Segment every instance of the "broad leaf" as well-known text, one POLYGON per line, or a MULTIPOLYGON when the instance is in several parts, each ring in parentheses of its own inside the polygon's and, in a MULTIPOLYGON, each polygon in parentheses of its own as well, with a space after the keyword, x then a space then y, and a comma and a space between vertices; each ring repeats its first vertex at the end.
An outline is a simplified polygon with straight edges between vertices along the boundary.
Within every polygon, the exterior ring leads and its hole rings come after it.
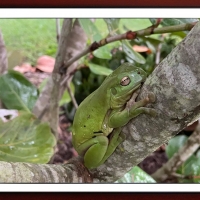
POLYGON ((90 70, 95 74, 99 75, 103 75, 107 76, 113 72, 111 69, 104 67, 101 66, 93 63, 88 63, 90 70))
POLYGON ((112 57, 112 55, 109 48, 108 49, 108 45, 101 47, 93 52, 93 55, 98 58, 105 59, 111 59, 112 57))
POLYGON ((107 37, 109 33, 109 30, 108 32, 106 21, 105 23, 104 19, 100 18, 102 19, 99 18, 96 18, 94 22, 94 24, 102 36, 103 37, 107 37))
POLYGON ((119 28, 121 32, 122 32, 129 31, 127 30, 135 31, 147 28, 150 26, 151 26, 151 21, 150 23, 149 19, 141 19, 137 18, 139 19, 121 19, 119 24, 119 28))
POLYGON ((186 174, 188 175, 188 171, 191 172, 189 168, 190 168, 191 163, 195 162, 196 160, 196 156, 195 155, 191 155, 179 168, 177 171, 177 173, 183 174, 187 175, 186 174))
POLYGON ((200 150, 198 150, 196 154, 197 157, 200 158, 200 150))
POLYGON ((169 159, 184 145, 188 138, 187 136, 181 135, 179 136, 177 136, 171 139, 168 144, 166 149, 166 153, 169 159))
POLYGON ((200 158, 197 158, 195 162, 193 162, 192 166, 191 164, 191 168, 193 175, 193 182, 196 183, 200 183, 200 158))
POLYGON ((41 123, 31 114, 27 113, 23 113, 14 119, 8 122, 4 123, 1 122, 0 129, 0 161, 17 162, 43 163, 48 163, 54 152, 53 148, 56 144, 56 140, 51 132, 49 125, 46 123, 41 123))
POLYGON ((118 18, 107 18, 103 20, 107 23, 105 24, 107 24, 110 35, 115 35, 119 34, 119 25, 120 19, 118 18))
MULTIPOLYGON (((70 102, 71 100, 70 96, 68 92, 68 90, 64 90, 66 91, 64 92, 62 97, 59 103, 59 106, 61 106, 65 104, 70 102)), ((70 86, 70 88, 72 92, 73 95, 75 92, 75 88, 73 83, 71 81, 70 86)))
POLYGON ((140 168, 137 166, 134 167, 127 173, 121 178, 117 181, 114 183, 156 183, 156 182, 151 176, 146 173, 140 168))
POLYGON ((193 182, 196 183, 200 183, 200 158, 195 157, 197 156, 192 155, 190 159, 191 160, 186 163, 188 164, 184 164, 185 166, 184 165, 184 170, 182 174, 186 176, 186 177, 188 176, 191 178, 187 179, 180 179, 179 181, 184 183, 188 183, 189 181, 189 183, 193 182))
POLYGON ((82 19, 78 19, 81 26, 89 39, 90 39, 91 43, 95 41, 98 41, 102 39, 102 37, 98 30, 94 24, 90 19, 86 19, 80 18, 82 19))
POLYGON ((29 112, 33 107, 38 97, 38 91, 36 87, 30 82, 20 73, 13 70, 9 70, 7 74, 0 76, 0 98, 7 108, 10 109, 25 110, 29 112))
POLYGON ((128 41, 124 40, 123 42, 122 40, 122 46, 124 51, 128 57, 134 61, 139 62, 137 63, 144 64, 146 62, 143 56, 135 51, 134 51, 132 47, 128 41))

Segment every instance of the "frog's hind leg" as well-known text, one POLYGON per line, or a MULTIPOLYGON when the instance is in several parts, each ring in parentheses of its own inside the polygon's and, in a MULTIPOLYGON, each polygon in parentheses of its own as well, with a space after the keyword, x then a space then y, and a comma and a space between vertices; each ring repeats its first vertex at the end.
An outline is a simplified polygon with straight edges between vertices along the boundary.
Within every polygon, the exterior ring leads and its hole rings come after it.
POLYGON ((104 163, 112 154, 120 143, 122 143, 125 139, 125 134, 121 132, 121 128, 116 128, 116 130, 115 128, 111 134, 110 141, 106 152, 103 158, 99 164, 100 165, 104 163))
POLYGON ((87 168, 90 169, 98 167, 100 162, 103 158, 106 153, 108 146, 109 141, 107 137, 105 136, 97 136, 86 142, 91 144, 89 148, 87 150, 84 156, 84 163, 87 168))
POLYGON ((85 143, 83 143, 80 147, 86 150, 86 152, 84 156, 84 162, 85 166, 89 169, 95 168, 99 166, 105 162, 108 158, 115 150, 118 145, 124 141, 125 137, 126 136, 122 133, 121 132, 121 128, 115 128, 111 134, 111 136, 109 140, 108 137, 104 136, 97 136, 89 140, 85 143), (87 147, 87 151, 86 149, 87 147))

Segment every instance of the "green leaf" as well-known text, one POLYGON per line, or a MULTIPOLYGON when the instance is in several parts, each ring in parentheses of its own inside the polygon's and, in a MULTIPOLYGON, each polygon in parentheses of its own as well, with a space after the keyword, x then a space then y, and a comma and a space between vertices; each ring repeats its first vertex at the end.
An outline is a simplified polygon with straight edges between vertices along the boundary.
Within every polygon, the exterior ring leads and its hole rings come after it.
POLYGON ((182 165, 182 169, 181 173, 185 175, 191 175, 191 166, 195 161, 196 163, 197 157, 195 155, 191 155, 193 156, 190 156, 190 158, 186 160, 184 164, 182 165))
POLYGON ((200 150, 198 150, 196 154, 196 157, 200 158, 200 150))
MULTIPOLYGON (((195 22, 200 20, 196 19, 198 18, 165 18, 161 21, 161 25, 164 26, 170 26, 182 24, 195 22)), ((150 19, 150 20, 152 24, 156 24, 155 23, 157 19, 153 18, 150 19)))
POLYGON ((114 71, 108 68, 104 67, 103 67, 99 65, 92 63, 90 63, 88 64, 91 71, 95 74, 99 75, 103 75, 107 76, 113 72, 114 71))
POLYGON ((120 32, 124 32, 129 30, 134 31, 135 31, 147 28, 150 26, 151 26, 151 21, 150 23, 149 19, 145 19, 145 18, 143 19, 122 19, 120 20, 119 29, 120 27, 120 32))
POLYGON ((103 20, 106 22, 110 35, 115 35, 119 34, 119 25, 120 19, 118 18, 107 18, 103 20))
POLYGON ((102 46, 104 47, 101 47, 93 52, 93 55, 98 58, 105 59, 111 59, 112 57, 112 55, 109 50, 107 46, 102 46))
POLYGON ((7 74, 0 76, 0 98, 7 108, 10 109, 25 110, 29 112, 30 112, 35 104, 36 101, 38 97, 38 91, 36 87, 30 82, 21 74, 18 72, 13 70, 9 70, 7 74))
POLYGON ((98 30, 101 34, 103 37, 107 37, 109 33, 107 26, 107 25, 104 19, 96 18, 98 19, 95 19, 94 23, 98 30))
POLYGON ((146 61, 144 57, 140 54, 133 50, 132 46, 130 44, 127 40, 123 40, 125 41, 122 41, 122 46, 124 51, 128 57, 132 59, 132 60, 137 62, 141 64, 144 64, 146 61))
POLYGON ((56 142, 55 138, 51 132, 51 129, 47 123, 40 123, 32 114, 28 113, 23 113, 14 119, 6 123, 1 123, 0 130, 0 160, 4 161, 13 162, 19 162, 42 163, 47 163, 52 156, 54 152, 53 147, 55 146, 56 142))
POLYGON ((146 173, 140 168, 137 166, 134 167, 127 173, 121 178, 117 181, 114 183, 156 183, 156 182, 151 176, 146 173))
MULTIPOLYGON (((71 100, 70 96, 67 90, 64 91, 66 92, 64 92, 62 97, 59 103, 59 106, 61 106, 65 104, 70 102, 71 100)), ((73 96, 75 92, 75 88, 73 83, 71 81, 70 86, 70 88, 72 92, 73 96)))
POLYGON ((200 183, 200 158, 195 157, 197 156, 192 155, 190 159, 190 161, 186 162, 188 163, 183 165, 185 165, 184 168, 183 175, 193 177, 192 182, 190 178, 189 180, 187 179, 179 180, 182 182, 189 182, 200 183))
POLYGON ((184 145, 188 138, 188 137, 184 135, 179 135, 181 136, 177 136, 171 139, 168 144, 166 149, 166 153, 169 159, 184 145))
POLYGON ((186 31, 181 31, 179 32, 174 32, 169 35, 172 36, 176 36, 181 38, 182 40, 186 35, 186 31))
POLYGON ((87 36, 91 41, 91 43, 95 41, 98 41, 102 39, 102 37, 94 23, 89 19, 78 19, 80 24, 87 36))
POLYGON ((191 169, 193 176, 193 182, 196 183, 200 183, 200 158, 197 158, 195 162, 193 162, 192 166, 191 164, 191 169))

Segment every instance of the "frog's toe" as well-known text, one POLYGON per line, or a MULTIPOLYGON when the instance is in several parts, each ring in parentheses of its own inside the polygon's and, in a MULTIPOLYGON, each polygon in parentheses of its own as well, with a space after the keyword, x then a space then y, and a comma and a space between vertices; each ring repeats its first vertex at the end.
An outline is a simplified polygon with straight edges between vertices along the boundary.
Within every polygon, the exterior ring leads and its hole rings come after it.
POLYGON ((152 103, 156 101, 156 97, 154 93, 153 92, 149 92, 151 93, 148 93, 149 102, 153 102, 152 103))
POLYGON ((157 112, 155 109, 151 108, 149 110, 149 114, 154 117, 156 117, 158 113, 157 112))
POLYGON ((120 142, 120 143, 124 141, 126 139, 126 135, 122 132, 121 132, 118 138, 118 142, 120 142))

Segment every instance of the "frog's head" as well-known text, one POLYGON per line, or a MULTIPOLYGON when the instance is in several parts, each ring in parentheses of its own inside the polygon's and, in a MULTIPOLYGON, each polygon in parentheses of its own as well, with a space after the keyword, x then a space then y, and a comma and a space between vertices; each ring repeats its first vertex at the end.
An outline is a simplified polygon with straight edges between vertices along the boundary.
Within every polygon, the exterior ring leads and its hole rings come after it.
POLYGON ((111 88, 110 86, 111 108, 115 108, 122 107, 131 97, 135 90, 136 91, 146 79, 147 75, 145 71, 138 67, 136 67, 132 64, 128 63, 124 63, 112 73, 112 78, 111 78, 113 82, 111 88))

